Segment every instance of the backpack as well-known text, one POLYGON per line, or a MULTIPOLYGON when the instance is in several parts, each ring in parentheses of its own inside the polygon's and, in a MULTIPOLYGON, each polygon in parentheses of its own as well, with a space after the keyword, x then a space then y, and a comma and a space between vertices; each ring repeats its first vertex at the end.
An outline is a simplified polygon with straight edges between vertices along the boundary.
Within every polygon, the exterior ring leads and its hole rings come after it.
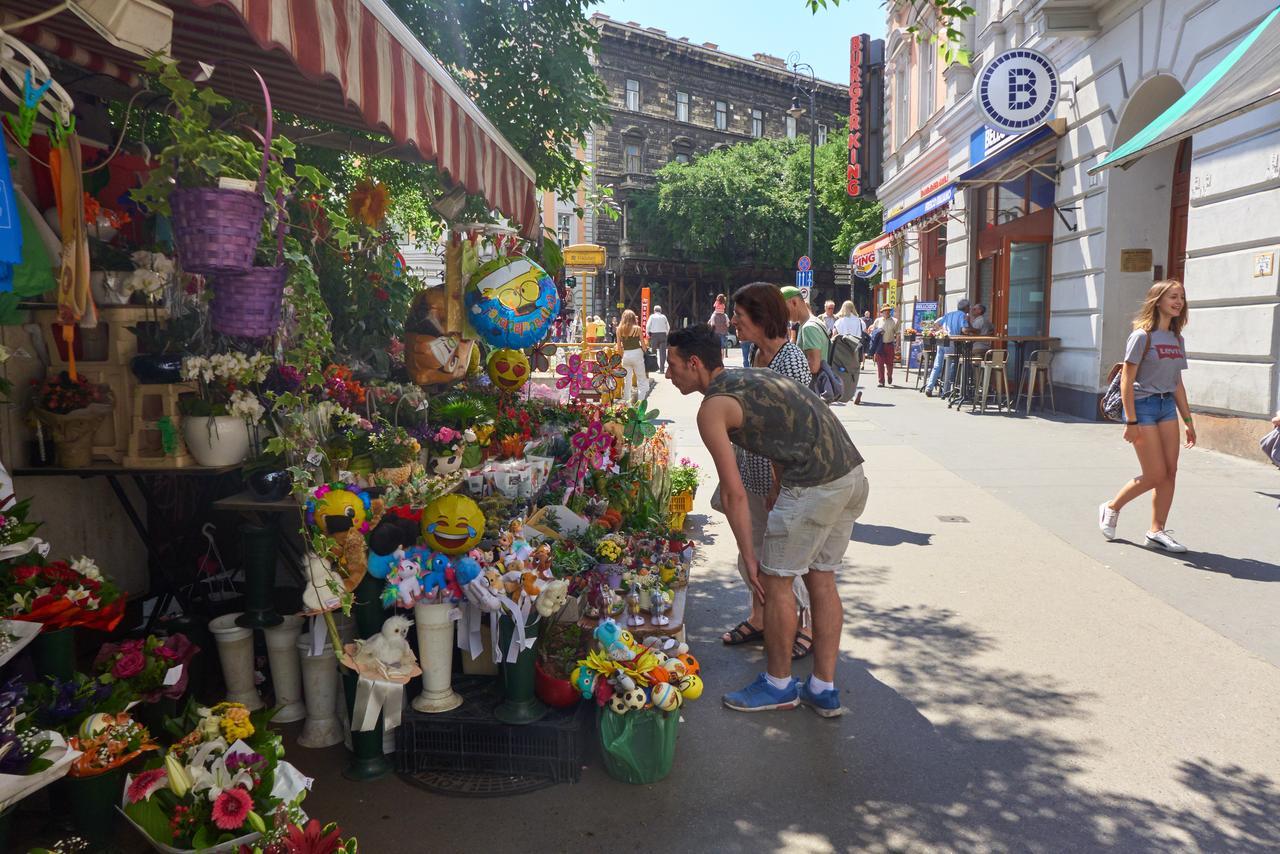
POLYGON ((846 402, 852 399, 855 393, 861 364, 861 339, 852 336, 837 334, 830 343, 827 362, 840 378, 844 389, 839 397, 840 402, 846 402))
POLYGON ((810 389, 828 403, 835 401, 843 400, 844 384, 840 376, 824 359, 820 365, 819 371, 814 375, 810 383, 810 389))
MULTIPOLYGON (((1114 364, 1107 375, 1107 387, 1099 401, 1100 410, 1103 416, 1110 420, 1118 422, 1125 422, 1121 387, 1122 373, 1124 362, 1120 361, 1114 364)), ((1151 345, 1151 335, 1148 331, 1142 357, 1139 361, 1139 365, 1144 361, 1151 345)))

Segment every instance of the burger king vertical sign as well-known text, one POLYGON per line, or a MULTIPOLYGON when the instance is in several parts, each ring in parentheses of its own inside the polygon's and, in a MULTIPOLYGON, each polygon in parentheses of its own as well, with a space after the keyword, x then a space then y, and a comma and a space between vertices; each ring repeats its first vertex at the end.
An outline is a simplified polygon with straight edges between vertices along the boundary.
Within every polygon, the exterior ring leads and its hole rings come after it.
POLYGON ((847 191, 850 197, 858 197, 862 195, 861 152, 862 148, 863 68, 867 35, 853 35, 850 41, 850 72, 849 95, 850 100, 848 124, 849 133, 848 142, 847 191))

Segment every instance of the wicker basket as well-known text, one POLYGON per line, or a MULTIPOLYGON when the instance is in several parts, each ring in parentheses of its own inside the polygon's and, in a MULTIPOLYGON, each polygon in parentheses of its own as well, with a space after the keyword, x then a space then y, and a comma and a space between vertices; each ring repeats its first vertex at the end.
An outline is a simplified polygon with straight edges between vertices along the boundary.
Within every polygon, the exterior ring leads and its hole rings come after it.
POLYGON ((210 319, 214 331, 229 335, 253 338, 267 337, 274 334, 280 323, 282 298, 288 271, 285 265, 270 267, 255 267, 243 274, 219 276, 214 280, 210 319))
POLYGON ((241 273, 251 269, 266 213, 266 205, 260 193, 234 189, 197 188, 193 189, 175 189, 170 196, 174 240, 180 264, 185 271, 209 275, 214 274, 241 273))

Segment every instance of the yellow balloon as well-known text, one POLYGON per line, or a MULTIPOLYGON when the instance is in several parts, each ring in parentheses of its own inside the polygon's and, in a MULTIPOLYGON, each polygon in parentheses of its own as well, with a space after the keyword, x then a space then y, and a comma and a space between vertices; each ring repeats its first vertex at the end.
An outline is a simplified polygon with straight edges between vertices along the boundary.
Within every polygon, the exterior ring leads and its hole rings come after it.
POLYGON ((530 366, 527 356, 521 351, 507 348, 494 350, 490 355, 488 362, 488 375, 495 385, 504 392, 515 392, 525 385, 529 378, 530 366))
POLYGON ((471 498, 455 494, 449 494, 434 499, 423 511, 421 523, 424 543, 432 550, 451 555, 463 554, 476 546, 484 535, 485 519, 482 509, 471 498))
POLYGON ((677 685, 685 700, 696 700, 703 694, 703 682, 699 676, 695 674, 687 674, 680 678, 677 685))

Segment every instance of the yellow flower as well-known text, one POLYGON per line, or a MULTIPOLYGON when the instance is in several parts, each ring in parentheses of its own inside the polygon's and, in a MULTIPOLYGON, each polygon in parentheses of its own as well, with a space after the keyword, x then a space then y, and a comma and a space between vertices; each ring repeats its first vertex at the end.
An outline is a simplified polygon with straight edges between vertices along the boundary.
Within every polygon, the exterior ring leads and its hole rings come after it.
POLYGON ((247 738, 253 734, 255 730, 249 718, 249 712, 243 707, 238 708, 231 708, 224 712, 221 718, 220 725, 224 736, 228 742, 233 742, 238 739, 247 738))

